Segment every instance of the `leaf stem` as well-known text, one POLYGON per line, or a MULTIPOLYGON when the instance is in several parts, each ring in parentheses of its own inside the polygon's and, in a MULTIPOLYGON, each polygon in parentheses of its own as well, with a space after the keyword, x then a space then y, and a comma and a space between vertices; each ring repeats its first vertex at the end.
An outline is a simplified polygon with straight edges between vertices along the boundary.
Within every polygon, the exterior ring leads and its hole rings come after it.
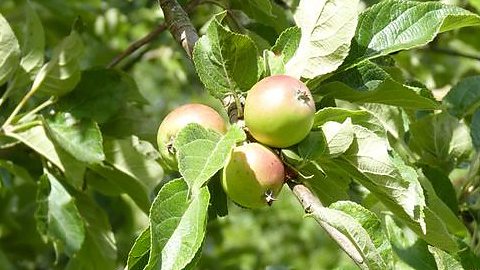
POLYGON ((14 118, 20 111, 26 103, 35 93, 38 89, 38 86, 40 85, 35 85, 35 82, 34 84, 30 90, 22 99, 17 105, 11 114, 7 119, 2 126, 2 128, 6 127, 6 126, 10 125, 14 118))
POLYGON ((52 95, 49 99, 44 102, 40 104, 35 108, 20 118, 18 122, 21 122, 33 115, 37 113, 47 107, 53 104, 57 101, 57 98, 53 96, 52 95))
POLYGON ((304 185, 289 179, 287 183, 289 187, 302 205, 306 213, 311 215, 317 222, 327 233, 346 253, 359 267, 363 269, 365 265, 363 257, 349 239, 336 229, 325 222, 317 215, 316 216, 317 211, 315 209, 323 208, 324 207, 320 200, 304 185))
POLYGON ((9 133, 13 133, 20 130, 28 128, 35 126, 41 125, 43 123, 39 120, 34 120, 36 121, 27 122, 19 125, 11 126, 11 127, 8 131, 9 133))

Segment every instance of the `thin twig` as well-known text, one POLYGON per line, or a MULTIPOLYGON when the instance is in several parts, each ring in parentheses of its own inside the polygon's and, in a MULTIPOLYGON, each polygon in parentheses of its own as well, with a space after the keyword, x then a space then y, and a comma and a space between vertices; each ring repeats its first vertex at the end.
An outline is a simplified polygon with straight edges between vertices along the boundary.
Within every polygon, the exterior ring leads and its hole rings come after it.
POLYGON ((325 222, 314 214, 318 211, 315 210, 323 207, 323 206, 319 199, 303 184, 291 181, 287 181, 288 185, 292 191, 304 208, 306 213, 309 213, 330 236, 346 253, 356 264, 360 266, 364 265, 364 261, 362 256, 349 239, 336 229, 325 222))
POLYGON ((111 68, 115 66, 121 61, 125 58, 153 40, 158 37, 161 33, 167 29, 167 27, 165 23, 161 23, 163 24, 158 25, 155 29, 140 39, 134 42, 128 46, 126 50, 125 50, 114 58, 106 67, 111 68))
MULTIPOLYGON (((156 27, 150 32, 146 35, 138 40, 130 44, 125 50, 115 57, 112 60, 107 66, 108 68, 112 68, 124 59, 139 49, 152 41, 158 37, 162 33, 167 29, 167 25, 165 22, 160 24, 156 27)), ((189 14, 193 11, 195 7, 202 2, 198 0, 192 0, 187 4, 185 8, 185 12, 189 14)))
POLYGON ((468 54, 445 48, 433 47, 428 47, 428 51, 429 49, 431 52, 444 54, 448 55, 461 57, 475 60, 480 61, 480 55, 476 55, 468 54))

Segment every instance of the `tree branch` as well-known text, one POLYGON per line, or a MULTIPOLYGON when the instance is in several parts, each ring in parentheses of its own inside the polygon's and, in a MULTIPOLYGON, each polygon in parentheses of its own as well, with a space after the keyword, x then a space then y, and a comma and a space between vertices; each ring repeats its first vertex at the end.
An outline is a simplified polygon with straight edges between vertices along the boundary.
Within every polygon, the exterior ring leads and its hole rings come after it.
MULTIPOLYGON (((158 37, 162 33, 167 29, 167 23, 164 22, 160 24, 154 29, 146 35, 140 39, 130 44, 125 50, 115 57, 112 60, 106 67, 111 68, 115 66, 121 61, 128 56, 132 54, 140 48, 147 44, 158 37)), ((192 0, 187 4, 185 8, 185 12, 188 13, 192 12, 195 7, 200 4, 201 0, 192 0)), ((198 34, 197 37, 198 39, 198 34)))
MULTIPOLYGON (((190 20, 186 12, 176 0, 159 0, 160 6, 164 13, 166 25, 168 26, 169 30, 178 43, 182 46, 187 53, 191 59, 194 46, 199 37, 197 32, 190 20)), ((194 0, 190 3, 194 3, 198 4, 201 0, 194 0)))
POLYGON ((291 181, 286 182, 294 194, 302 205, 306 213, 311 214, 312 216, 327 233, 346 253, 356 264, 360 266, 364 264, 364 261, 362 256, 348 238, 341 233, 336 229, 325 222, 316 215, 316 209, 322 208, 323 206, 319 199, 303 184, 291 181))
POLYGON ((114 58, 113 59, 106 67, 111 68, 115 66, 121 61, 129 55, 133 53, 137 50, 153 40, 159 36, 162 32, 166 30, 167 27, 165 23, 161 23, 163 24, 158 25, 155 29, 140 39, 136 41, 129 45, 129 47, 121 53, 114 58))

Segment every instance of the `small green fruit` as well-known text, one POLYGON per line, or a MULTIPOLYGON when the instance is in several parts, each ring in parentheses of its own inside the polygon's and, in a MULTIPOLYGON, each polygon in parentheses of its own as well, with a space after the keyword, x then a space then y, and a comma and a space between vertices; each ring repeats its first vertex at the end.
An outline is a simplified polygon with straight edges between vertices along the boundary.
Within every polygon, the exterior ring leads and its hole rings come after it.
POLYGON ((254 85, 247 95, 244 112, 245 123, 251 134, 256 140, 271 147, 284 148, 297 144, 307 136, 313 126, 315 111, 315 104, 312 96, 309 90, 304 83, 297 79, 286 75, 274 75, 263 79, 254 85))
POLYGON ((215 110, 205 105, 192 103, 194 104, 187 104, 177 108, 169 113, 164 119, 160 125, 157 134, 157 141, 160 153, 165 164, 169 166, 171 169, 176 170, 178 167, 173 147, 173 143, 177 134, 182 128, 191 123, 196 123, 205 128, 213 130, 223 134, 226 132, 227 128, 225 121, 215 110))
POLYGON ((222 173, 222 185, 226 193, 230 199, 239 205, 248 208, 260 208, 271 204, 279 194, 283 185, 285 174, 284 167, 279 157, 268 148, 258 143, 248 143, 234 149, 222 173))

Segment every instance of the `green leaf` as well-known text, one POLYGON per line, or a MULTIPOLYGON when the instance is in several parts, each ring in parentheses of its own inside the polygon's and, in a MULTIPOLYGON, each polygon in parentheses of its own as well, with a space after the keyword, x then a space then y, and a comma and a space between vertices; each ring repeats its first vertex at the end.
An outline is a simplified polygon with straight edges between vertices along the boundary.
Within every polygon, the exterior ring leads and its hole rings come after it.
POLYGON ((150 192, 156 187, 163 177, 163 168, 155 161, 159 156, 159 154, 152 144, 146 141, 140 140, 135 136, 131 136, 130 138, 119 140, 114 139, 106 140, 104 144, 105 149, 106 161, 119 170, 144 184, 150 192))
POLYGON ((226 13, 221 13, 213 18, 207 29, 207 33, 196 42, 193 53, 193 59, 199 78, 213 97, 221 98, 227 94, 237 91, 244 91, 248 90, 257 82, 258 78, 257 49, 253 41, 247 36, 232 32, 226 29, 221 22, 226 13))
POLYGON ((372 212, 366 209, 360 205, 356 203, 349 201, 340 201, 330 205, 329 208, 341 211, 346 214, 354 218, 367 232, 376 249, 380 254, 384 262, 387 266, 391 264, 393 252, 389 241, 383 229, 382 224, 379 218, 372 212))
POLYGON ((460 212, 458 205, 459 205, 456 192, 454 187, 449 177, 444 173, 440 170, 429 166, 423 166, 422 169, 423 174, 425 175, 430 182, 433 189, 435 193, 450 209, 453 213, 457 214, 460 212))
POLYGON ((278 74, 285 74, 285 65, 293 56, 298 47, 300 41, 301 35, 300 29, 297 27, 290 27, 281 33, 274 46, 272 46, 271 50, 264 50, 263 58, 265 65, 266 74, 263 76, 268 76, 278 74))
POLYGON ((326 84, 334 82, 341 82, 346 85, 353 89, 360 91, 371 91, 376 89, 380 83, 388 79, 393 79, 381 66, 371 61, 365 61, 360 64, 347 70, 338 72, 333 74, 325 80, 321 77, 307 81, 307 85, 313 92, 320 91, 321 84, 326 84))
POLYGON ((329 160, 322 160, 317 163, 322 163, 322 169, 313 162, 302 168, 301 169, 302 174, 311 178, 304 180, 305 185, 311 189, 321 201, 326 205, 342 200, 347 200, 351 198, 348 193, 350 188, 351 180, 350 176, 337 170, 333 169, 329 165, 331 161, 329 160))
POLYGON ((284 13, 284 10, 278 7, 273 3, 269 0, 230 0, 231 9, 237 9, 241 10, 250 18, 256 21, 261 24, 274 28, 275 31, 279 33, 285 28, 289 26, 289 23, 284 13))
POLYGON ((72 31, 70 35, 63 40, 58 46, 54 48, 52 57, 50 61, 42 67, 36 76, 31 89, 36 89, 37 92, 47 95, 58 96, 62 96, 73 90, 74 88, 80 80, 81 75, 80 66, 80 59, 83 53, 83 42, 78 32, 72 31))
POLYGON ((433 246, 428 246, 428 249, 434 256, 438 270, 464 270, 464 269, 460 263, 451 255, 440 249, 433 246))
POLYGON ((297 170, 302 181, 320 200, 323 204, 328 205, 337 201, 351 199, 348 193, 351 181, 351 176, 340 170, 336 170, 335 166, 331 165, 332 161, 328 155, 324 155, 327 146, 323 132, 319 131, 312 131, 297 147, 297 149, 282 149, 282 157, 285 162, 297 170))
POLYGON ((458 251, 458 247, 455 240, 450 233, 451 232, 460 235, 465 236, 465 228, 448 208, 436 195, 434 190, 426 179, 418 174, 415 169, 405 164, 405 162, 396 153, 392 151, 393 156, 392 159, 393 163, 404 179, 412 181, 414 179, 419 182, 424 190, 424 194, 426 205, 423 210, 426 228, 426 230, 413 223, 409 220, 394 212, 399 217, 403 219, 410 228, 426 241, 431 244, 451 252, 458 251))
POLYGON ((408 120, 405 112, 401 108, 394 106, 385 105, 381 104, 368 103, 363 105, 366 110, 377 118, 382 124, 388 133, 392 135, 397 140, 403 139, 408 128, 408 120))
MULTIPOLYGON (((4 160, 0 159, 0 168, 4 168, 12 174, 19 178, 23 181, 30 183, 34 183, 35 181, 27 170, 23 167, 16 164, 9 160, 4 160)), ((0 182, 0 188, 1 186, 1 180, 0 182)))
MULTIPOLYGON (((440 184, 436 183, 434 185, 424 178, 420 176, 419 180, 424 190, 425 196, 427 200, 427 205, 430 210, 437 215, 433 218, 439 219, 443 223, 445 227, 451 234, 464 238, 469 234, 467 229, 458 217, 459 211, 454 212, 440 199, 435 191, 442 188, 436 187, 440 184)), ((458 208, 458 204, 456 207, 458 208)))
POLYGON ((39 17, 35 10, 29 1, 25 6, 26 22, 24 28, 24 39, 23 43, 21 47, 22 53, 22 58, 20 64, 25 71, 31 75, 35 74, 38 70, 43 64, 44 60, 45 40, 45 36, 43 27, 39 17))
POLYGON ((262 61, 264 65, 263 69, 264 71, 262 75, 263 76, 265 77, 273 75, 278 75, 285 74, 285 62, 283 59, 283 55, 277 55, 273 52, 269 50, 264 50, 263 55, 263 61, 262 61))
POLYGON ((14 73, 18 67, 20 59, 20 48, 16 37, 14 33, 9 24, 4 17, 0 13, 0 85, 3 85, 10 77, 14 73))
POLYGON ((301 35, 301 29, 295 26, 286 29, 282 32, 271 49, 276 55, 282 55, 285 63, 289 61, 294 55, 300 43, 301 35))
MULTIPOLYGON (((341 156, 330 161, 326 160, 319 160, 319 165, 342 174, 347 174, 358 181, 368 189, 388 208, 404 221, 411 228, 429 242, 446 250, 454 251, 458 248, 441 219, 431 210, 427 207, 420 182, 416 171, 404 164, 402 160, 391 158, 387 139, 383 132, 374 133, 371 129, 360 126, 369 114, 361 114, 357 111, 350 111, 354 125, 355 140, 349 150, 341 156)), ((349 110, 325 109, 318 112, 321 117, 315 121, 322 122, 337 118, 342 122, 349 110), (339 112, 336 116, 333 112, 339 112)), ((376 118, 372 117, 368 123, 374 123, 376 118)))
POLYGON ((59 111, 69 112, 77 118, 90 118, 101 125, 117 114, 125 106, 127 102, 143 102, 144 100, 140 95, 135 81, 127 74, 118 70, 113 69, 93 68, 83 72, 81 80, 72 92, 60 99, 57 105, 59 111))
POLYGON ((190 188, 194 191, 198 189, 202 186, 221 169, 222 169, 231 151, 235 146, 237 142, 245 140, 246 136, 242 129, 235 125, 232 125, 224 136, 220 137, 217 134, 214 138, 209 131, 203 129, 200 125, 194 124, 189 124, 178 133, 175 143, 175 149, 177 149, 177 158, 179 166, 179 171, 184 178, 190 188), (184 138, 191 138, 189 141, 184 138))
POLYGON ((121 140, 106 138, 104 142, 104 150, 106 158, 104 164, 96 164, 88 166, 105 179, 94 179, 98 181, 106 180, 113 186, 117 187, 121 190, 129 195, 144 212, 148 212, 150 205, 150 196, 154 189, 163 178, 163 168, 155 161, 158 156, 158 152, 147 142, 139 140, 136 136, 121 140))
POLYGON ((65 175, 67 179, 72 185, 78 189, 81 189, 83 185, 83 179, 86 167, 86 165, 73 157, 61 147, 53 142, 48 136, 44 126, 40 125, 34 125, 27 128, 14 131, 13 132, 8 130, 5 134, 10 137, 14 138, 23 143, 47 159, 60 169, 65 175))
POLYGON ((459 241, 460 249, 460 251, 456 254, 461 261, 462 265, 465 269, 480 269, 480 260, 478 259, 478 255, 475 254, 470 245, 462 241, 459 241))
MULTIPOLYGON (((151 246, 148 264, 144 269, 149 269, 160 268, 161 262, 163 256, 162 253, 168 240, 169 240, 178 226, 184 214, 188 208, 188 186, 183 179, 176 179, 165 184, 160 191, 154 201, 150 210, 150 234, 151 246)), ((176 248, 170 252, 177 252, 176 248)), ((165 253, 169 251, 166 249, 165 253)))
POLYGON ((62 185, 53 175, 46 173, 40 179, 37 197, 38 208, 35 214, 37 222, 37 227, 41 235, 53 241, 58 254, 63 251, 69 256, 72 256, 79 251, 85 239, 85 230, 82 218, 75 204, 74 199, 62 185))
POLYGON ((143 270, 147 264, 149 259, 149 255, 151 239, 150 227, 147 227, 137 238, 130 251, 128 255, 127 268, 129 270, 143 270))
POLYGON ((78 209, 85 222, 86 238, 79 252, 69 260, 66 270, 100 269, 114 269, 118 267, 117 262, 117 249, 115 239, 107 214, 99 207, 95 201, 81 193, 77 193, 75 196, 78 209))
POLYGON ((330 156, 337 156, 346 152, 352 143, 354 139, 354 132, 350 117, 341 124, 337 122, 331 121, 327 122, 321 126, 327 143, 327 151, 330 156))
POLYGON ((389 149, 388 142, 385 138, 381 138, 371 131, 361 126, 354 125, 355 139, 354 143, 350 149, 339 158, 335 159, 334 165, 338 170, 343 171, 349 174, 368 189, 391 210, 405 218, 420 228, 425 233, 426 227, 423 210, 425 207, 425 200, 421 186, 417 178, 413 175, 406 175, 404 171, 399 170, 398 165, 394 163, 389 154, 389 149))
POLYGON ((103 152, 102 135, 98 126, 93 120, 87 119, 78 119, 69 113, 58 112, 53 116, 45 119, 44 124, 50 135, 60 146, 78 160, 88 163, 98 163, 105 159, 105 156, 103 152))
POLYGON ((333 121, 341 123, 346 121, 349 117, 354 125, 359 125, 363 126, 367 128, 378 136, 383 138, 387 138, 385 130, 381 122, 371 113, 365 110, 351 110, 342 108, 332 107, 328 107, 320 110, 316 112, 314 122, 313 128, 316 129, 320 128, 322 125, 330 121, 333 121))
POLYGON ((418 93, 420 89, 413 87, 404 85, 391 79, 387 79, 378 83, 375 88, 366 90, 360 89, 355 89, 341 81, 328 82, 318 87, 314 92, 315 95, 319 95, 332 97, 336 99, 346 100, 350 102, 363 103, 377 103, 396 106, 413 109, 436 109, 439 107, 437 102, 429 98, 422 96, 418 93))
MULTIPOLYGON (((299 143, 297 147, 298 149, 298 154, 302 159, 307 161, 312 160, 316 160, 324 155, 328 155, 328 150, 327 139, 322 129, 319 131, 312 131, 308 134, 306 138, 299 143)), ((353 140, 353 135, 352 138, 353 140)))
POLYGON ((301 157, 306 160, 315 160, 320 158, 323 156, 328 156, 335 157, 347 151, 354 139, 353 127, 350 118, 347 118, 342 124, 334 121, 328 121, 321 126, 321 131, 313 131, 303 140, 298 144, 298 152, 301 157))
POLYGON ((381 224, 377 217, 371 212, 359 205, 353 202, 345 202, 336 202, 329 207, 317 207, 313 206, 311 210, 311 215, 317 219, 318 221, 334 228, 357 250, 363 260, 363 264, 359 265, 361 269, 387 269, 390 263, 391 253, 390 245, 381 229, 381 224))
POLYGON ((472 119, 470 125, 470 133, 472 141, 472 143, 475 149, 478 151, 480 150, 480 110, 476 110, 473 114, 472 119))
POLYGON ((16 72, 12 79, 9 83, 7 92, 5 93, 5 97, 9 97, 14 93, 24 91, 25 88, 29 87, 30 83, 34 80, 35 76, 43 64, 44 62, 45 38, 44 30, 42 24, 38 15, 30 2, 26 2, 25 7, 26 21, 23 26, 23 31, 21 46, 21 53, 20 68, 16 72))
POLYGON ((351 40, 354 35, 357 22, 358 13, 357 9, 358 1, 334 0, 318 2, 314 0, 301 0, 294 14, 295 21, 301 30, 301 39, 297 51, 287 64, 286 69, 288 74, 297 77, 313 78, 334 71, 340 66, 347 55, 348 54, 351 40))
POLYGON ((207 210, 210 196, 207 187, 203 187, 191 198, 188 197, 189 189, 188 185, 181 179, 176 179, 164 185, 155 199, 150 212, 151 246, 149 261, 145 269, 182 269, 190 263, 195 256, 203 241, 206 227, 207 210))
POLYGON ((480 0, 470 0, 468 2, 478 11, 476 12, 480 12, 480 0))
POLYGON ((443 103, 447 106, 449 113, 459 118, 463 118, 467 115, 471 114, 477 109, 480 104, 480 94, 478 90, 480 87, 480 76, 473 76, 462 79, 461 81, 451 88, 447 95, 443 98, 443 103))
MULTIPOLYGON (((407 228, 402 228, 397 225, 391 216, 387 215, 385 217, 385 225, 388 237, 389 238, 393 249, 397 258, 401 260, 400 262, 409 266, 409 268, 405 267, 402 269, 415 269, 436 270, 435 260, 432 255, 428 250, 427 245, 424 241, 415 237, 412 231, 407 228)), ((398 261, 395 266, 398 266, 398 261)))
MULTIPOLYGON (((311 80, 307 83, 313 94, 346 100, 352 102, 366 103, 371 102, 416 109, 436 109, 439 103, 434 99, 424 94, 425 89, 402 84, 403 80, 397 81, 384 69, 391 68, 390 66, 383 66, 369 61, 365 61, 360 64, 350 69, 335 74, 326 80, 319 83, 317 79, 311 80)), ((389 59, 384 60, 389 61, 389 59)))
POLYGON ((265 17, 269 17, 268 20, 269 21, 276 19, 272 12, 272 3, 268 0, 232 0, 230 4, 232 9, 238 9, 243 11, 247 15, 251 18, 259 21, 266 20, 265 17))
POLYGON ((91 185, 93 187, 98 188, 98 186, 105 187, 112 186, 110 192, 118 192, 117 188, 123 193, 127 194, 136 204, 143 212, 147 213, 151 203, 150 198, 150 194, 144 184, 137 179, 117 169, 111 165, 107 163, 108 164, 95 164, 89 165, 89 169, 93 170, 97 174, 101 176, 96 178, 90 178, 88 185, 91 185), (92 181, 98 182, 100 183, 91 183, 92 181))
POLYGON ((437 2, 426 2, 387 0, 372 6, 366 10, 360 15, 355 36, 352 42, 350 54, 345 61, 344 67, 350 67, 359 63, 364 60, 386 55, 401 50, 405 50, 424 45, 432 41, 437 34, 447 31, 468 26, 480 25, 480 16, 458 7, 444 4, 437 2))
POLYGON ((410 124, 410 130, 411 136, 409 145, 413 151, 420 155, 422 163, 438 168, 445 172, 449 172, 461 160, 468 157, 472 150, 472 144, 470 135, 467 127, 464 123, 460 122, 454 117, 446 113, 441 113, 424 117, 410 124))
POLYGON ((227 196, 222 186, 221 181, 221 172, 218 172, 208 183, 208 188, 211 195, 209 211, 209 216, 214 218, 219 217, 224 217, 228 215, 228 201, 227 196))

